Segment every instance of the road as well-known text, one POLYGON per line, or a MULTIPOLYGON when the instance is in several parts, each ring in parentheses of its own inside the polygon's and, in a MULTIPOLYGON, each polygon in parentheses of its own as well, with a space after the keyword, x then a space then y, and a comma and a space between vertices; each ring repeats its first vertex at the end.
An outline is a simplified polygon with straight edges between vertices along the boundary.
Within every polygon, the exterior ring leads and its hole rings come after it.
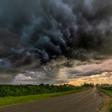
POLYGON ((101 99, 96 89, 95 88, 93 89, 88 90, 78 93, 77 93, 61 96, 55 97, 40 101, 36 101, 31 103, 16 105, 17 106, 11 106, 3 108, 0 109, 0 112, 98 112, 98 111, 100 107, 101 99))

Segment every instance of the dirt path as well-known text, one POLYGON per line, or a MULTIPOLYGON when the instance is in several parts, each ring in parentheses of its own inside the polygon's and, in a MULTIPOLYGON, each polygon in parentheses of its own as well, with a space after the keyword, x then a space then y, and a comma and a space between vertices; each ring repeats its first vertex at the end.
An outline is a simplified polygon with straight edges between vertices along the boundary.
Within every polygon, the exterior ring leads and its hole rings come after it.
POLYGON ((91 89, 80 93, 78 93, 67 95, 56 97, 41 101, 39 101, 31 103, 23 104, 15 106, 12 106, 0 109, 0 112, 98 112, 98 110, 100 106, 101 101, 96 89, 91 89))

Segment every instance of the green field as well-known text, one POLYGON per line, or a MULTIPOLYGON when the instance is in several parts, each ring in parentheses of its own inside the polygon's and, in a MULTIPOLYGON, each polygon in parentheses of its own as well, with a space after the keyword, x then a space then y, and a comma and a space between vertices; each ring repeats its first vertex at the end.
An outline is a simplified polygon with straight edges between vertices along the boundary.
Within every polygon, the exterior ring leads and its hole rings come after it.
POLYGON ((62 95, 69 94, 82 91, 86 89, 90 88, 90 86, 86 85, 80 87, 76 87, 69 85, 56 86, 52 85, 44 85, 34 86, 30 85, 22 86, 23 85, 15 86, 5 85, 1 85, 0 88, 0 107, 11 105, 13 105, 29 102, 46 99, 52 97, 54 97, 62 95))

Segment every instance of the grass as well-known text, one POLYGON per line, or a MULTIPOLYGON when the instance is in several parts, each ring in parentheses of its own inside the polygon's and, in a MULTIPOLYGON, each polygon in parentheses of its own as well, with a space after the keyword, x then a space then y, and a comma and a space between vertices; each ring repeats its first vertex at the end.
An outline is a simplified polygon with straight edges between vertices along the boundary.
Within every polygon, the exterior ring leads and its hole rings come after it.
POLYGON ((112 90, 109 90, 101 88, 99 90, 109 96, 112 97, 112 90))
POLYGON ((14 96, 4 97, 0 97, 0 107, 3 107, 13 105, 22 104, 31 102, 45 99, 53 97, 65 95, 79 92, 83 91, 88 89, 88 87, 80 87, 79 89, 75 89, 71 91, 62 92, 56 93, 45 94, 33 95, 24 96, 20 96, 12 97, 14 96))
POLYGON ((110 112, 112 112, 112 90, 103 90, 103 91, 106 95, 110 96, 110 101, 109 108, 110 112))
POLYGON ((109 96, 109 105, 108 103, 109 107, 109 112, 112 112, 112 89, 102 88, 103 87, 99 88, 101 87, 98 88, 99 90, 100 91, 106 95, 109 96))

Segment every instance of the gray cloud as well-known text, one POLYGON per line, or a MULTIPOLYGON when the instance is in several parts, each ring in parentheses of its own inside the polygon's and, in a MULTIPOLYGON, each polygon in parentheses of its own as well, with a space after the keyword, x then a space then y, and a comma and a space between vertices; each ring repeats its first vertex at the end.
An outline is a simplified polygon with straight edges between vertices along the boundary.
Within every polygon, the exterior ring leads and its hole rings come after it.
MULTIPOLYGON (((41 59, 47 61, 52 57, 53 57, 61 55, 65 55, 68 48, 76 48, 95 49, 95 50, 99 49, 110 53, 112 50, 112 9, 112 1, 110 0, 10 0, 12 1, 4 0, 0 0, 0 26, 1 30, 2 28, 9 31, 10 32, 15 33, 19 36, 21 41, 26 48, 30 50, 33 49, 33 53, 35 53, 39 55, 41 59)), ((58 79, 57 75, 53 75, 48 73, 48 74, 41 75, 41 80, 45 81, 47 76, 47 81, 52 81, 50 80, 58 79)), ((24 76, 23 74, 24 79, 26 79, 30 77, 30 76, 24 76)), ((31 77, 31 78, 35 79, 35 77, 31 77)))

